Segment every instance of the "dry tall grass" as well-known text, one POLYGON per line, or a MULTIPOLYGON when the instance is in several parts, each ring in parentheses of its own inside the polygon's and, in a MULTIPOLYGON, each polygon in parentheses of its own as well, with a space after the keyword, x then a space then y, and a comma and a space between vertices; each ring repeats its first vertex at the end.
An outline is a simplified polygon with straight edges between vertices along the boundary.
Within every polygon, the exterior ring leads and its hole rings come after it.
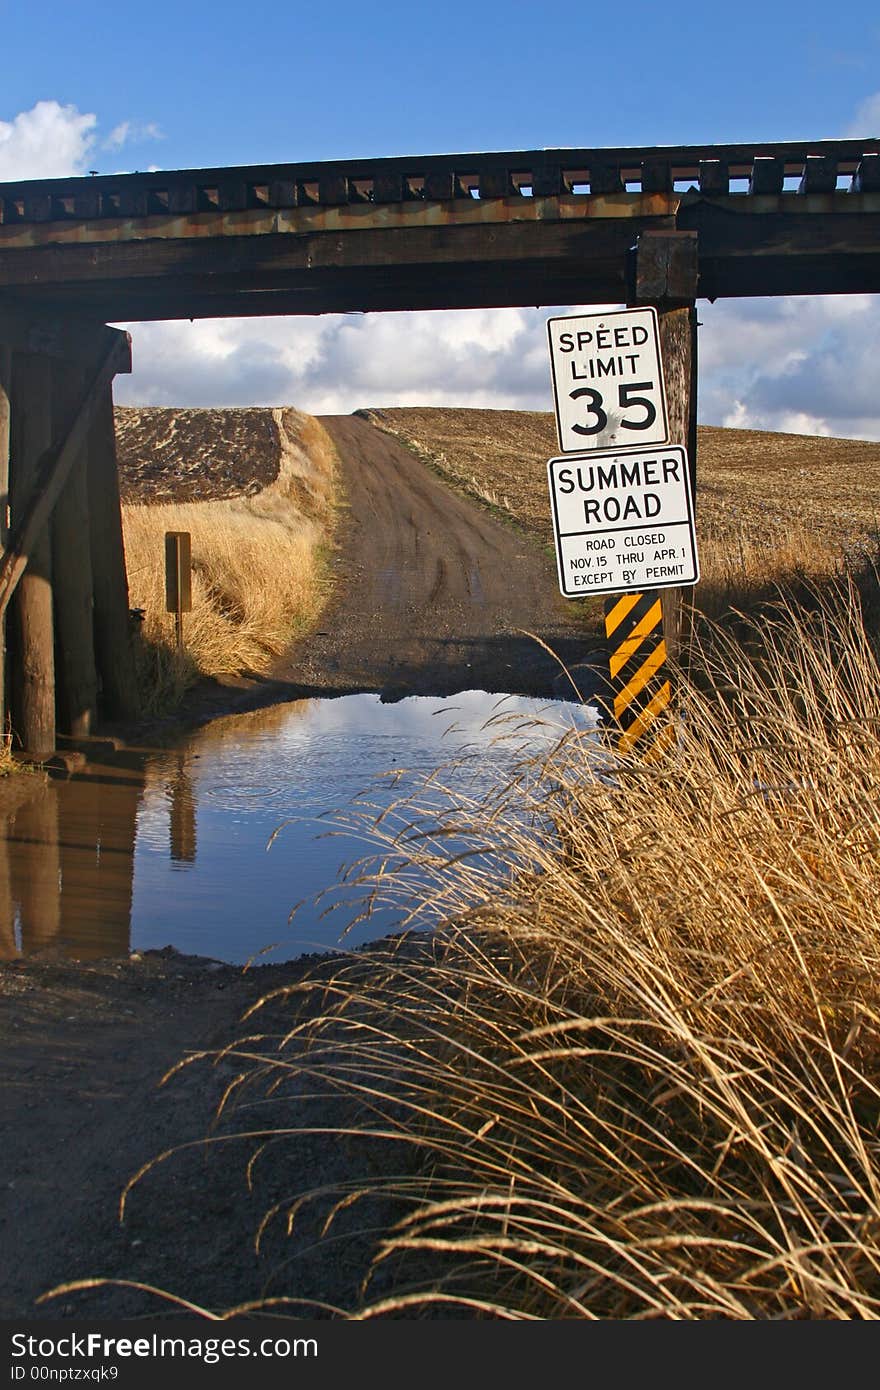
POLYGON ((751 611, 757 604, 771 600, 780 592, 788 592, 812 583, 825 583, 862 564, 865 550, 848 551, 807 525, 760 524, 754 517, 717 519, 714 527, 707 522, 698 524, 698 548, 701 571, 700 584, 688 594, 697 613, 713 620, 723 619, 732 609, 751 611))
POLYGON ((199 677, 238 672, 265 674, 295 635, 316 618, 326 598, 328 580, 322 555, 332 529, 334 453, 329 437, 317 420, 290 409, 274 411, 282 447, 278 479, 255 495, 227 500, 154 506, 128 505, 122 508, 131 605, 145 610, 143 660, 147 704, 158 708, 176 697, 199 677), (193 609, 184 619, 185 651, 176 651, 173 615, 165 613, 164 570, 164 534, 171 529, 192 533, 193 609))
POLYGON ((343 962, 314 981, 311 1014, 289 995, 287 1021, 230 1049, 242 1067, 234 1123, 271 1135, 267 1108, 303 1086, 355 1102, 354 1129, 372 1136, 378 1153, 372 1175, 311 1196, 293 1171, 289 1196, 266 1219, 283 1223, 312 1199, 347 1209, 370 1189, 397 1197, 403 1214, 379 1244, 374 1273, 394 1275, 354 1316, 408 1316, 446 1311, 499 1318, 874 1319, 880 1314, 880 685, 855 586, 840 585, 805 610, 783 602, 761 624, 761 656, 752 660, 741 641, 717 632, 702 653, 709 695, 691 689, 675 755, 650 768, 631 760, 596 765, 591 738, 572 734, 486 804, 452 806, 441 828, 419 827, 413 807, 402 808, 410 828, 384 834, 378 867, 362 869, 364 892, 399 892, 413 873, 412 925, 440 904, 449 924, 431 936, 343 962))
POLYGON ((18 770, 18 766, 12 754, 12 740, 10 735, 4 734, 0 739, 0 778, 5 777, 18 770))
MULTIPOLYGON (((880 445, 874 442, 702 426, 698 427, 698 512, 701 532, 736 534, 742 525, 773 536, 788 529, 811 530, 837 549, 878 528, 877 484, 880 479, 880 445)), ((545 464, 559 450, 553 415, 546 412, 413 407, 360 411, 373 424, 401 439, 462 491, 502 504, 518 524, 545 543, 553 543, 545 464)))

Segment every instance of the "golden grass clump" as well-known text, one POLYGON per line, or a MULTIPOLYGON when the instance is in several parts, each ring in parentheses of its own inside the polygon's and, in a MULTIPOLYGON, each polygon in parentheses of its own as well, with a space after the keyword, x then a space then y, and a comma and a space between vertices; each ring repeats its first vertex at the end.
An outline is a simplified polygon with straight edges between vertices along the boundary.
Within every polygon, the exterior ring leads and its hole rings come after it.
POLYGON ((276 481, 254 495, 224 500, 157 505, 127 505, 122 509, 131 605, 144 610, 142 658, 146 688, 154 708, 169 702, 199 677, 236 672, 266 674, 294 636, 316 618, 327 596, 324 552, 332 527, 333 509, 334 451, 328 435, 317 420, 291 409, 272 411, 278 427, 281 455, 276 481), (164 567, 164 534, 176 530, 192 533, 193 608, 184 618, 185 651, 176 652, 174 616, 165 612, 164 567))
POLYGON ((848 552, 825 534, 804 522, 794 522, 786 526, 778 521, 767 521, 758 516, 716 512, 713 521, 701 520, 698 528, 701 580, 693 594, 693 603, 701 615, 719 621, 733 609, 753 610, 756 605, 772 600, 779 592, 827 582, 862 565, 870 546, 866 536, 860 548, 848 552))
POLYGON ((17 770, 17 765, 15 760, 12 755, 12 741, 10 736, 4 735, 0 740, 0 778, 8 776, 17 770))
MULTIPOLYGON (((228 1051, 242 1066, 234 1124, 273 1135, 267 1118, 291 1085, 350 1100, 348 1130, 374 1136, 374 1169, 313 1197, 331 1203, 327 1223, 370 1191, 398 1201, 399 1217, 379 1242, 358 1317, 437 1315, 519 1318, 733 1319, 876 1318, 880 1307, 880 681, 854 586, 839 585, 809 610, 782 601, 761 622, 760 656, 739 638, 716 632, 696 656, 709 671, 686 696, 675 752, 653 767, 597 751, 595 735, 572 733, 485 802, 452 806, 441 824, 404 805, 397 831, 383 818, 378 861, 359 870, 365 895, 411 891, 408 925, 419 926, 440 908, 447 925, 345 958, 286 996, 266 1002, 267 1018, 285 1000, 286 1019, 228 1051)), ((290 1172, 290 1196, 275 1203, 266 1224, 294 1216, 308 1199, 300 1173, 290 1172)))

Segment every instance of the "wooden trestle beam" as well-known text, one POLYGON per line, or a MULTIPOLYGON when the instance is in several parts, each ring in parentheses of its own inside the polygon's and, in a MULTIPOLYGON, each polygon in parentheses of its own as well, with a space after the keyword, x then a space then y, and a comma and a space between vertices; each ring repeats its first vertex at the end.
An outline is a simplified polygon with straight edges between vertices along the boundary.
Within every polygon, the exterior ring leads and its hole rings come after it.
POLYGON ((56 752, 56 731, 78 738, 90 734, 96 714, 99 674, 107 712, 117 716, 136 712, 137 696, 130 636, 115 447, 106 437, 107 403, 112 428, 112 383, 115 373, 131 371, 131 347, 129 334, 97 324, 83 324, 57 317, 0 314, 0 488, 5 494, 7 478, 11 502, 8 533, 4 495, 2 515, 4 544, 0 564, 0 625, 11 605, 10 646, 14 654, 11 726, 16 746, 40 760, 56 752))

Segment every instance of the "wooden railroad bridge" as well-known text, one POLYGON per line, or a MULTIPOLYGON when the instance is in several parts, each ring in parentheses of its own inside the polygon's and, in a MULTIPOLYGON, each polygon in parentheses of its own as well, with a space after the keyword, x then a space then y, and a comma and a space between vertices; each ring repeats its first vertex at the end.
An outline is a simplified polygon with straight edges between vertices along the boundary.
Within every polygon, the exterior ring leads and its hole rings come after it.
MULTIPOLYGON (((673 441, 688 444, 694 467, 696 406, 695 302, 699 298, 880 292, 880 139, 827 142, 613 149, 564 149, 140 173, 0 184, 0 490, 9 500, 1 511, 0 616, 13 601, 9 631, 11 728, 20 747, 41 758, 55 750, 57 736, 87 736, 99 710, 109 716, 133 715, 138 707, 122 540, 112 407, 112 376, 131 369, 129 336, 106 325, 122 321, 525 305, 654 303, 659 309, 673 441)), ((666 590, 664 619, 670 643, 675 641, 678 590, 666 590)))

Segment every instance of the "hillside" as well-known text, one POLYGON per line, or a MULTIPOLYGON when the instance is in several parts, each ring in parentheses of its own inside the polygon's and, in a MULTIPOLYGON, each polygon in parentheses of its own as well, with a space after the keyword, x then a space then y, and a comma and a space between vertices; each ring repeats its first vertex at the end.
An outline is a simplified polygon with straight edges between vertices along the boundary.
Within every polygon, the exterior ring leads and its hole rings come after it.
MULTIPOLYGON (((865 537, 878 526, 877 496, 880 485, 880 443, 703 426, 698 431, 698 532, 701 539, 739 546, 745 542, 786 540, 793 529, 809 531, 819 543, 838 550, 865 537)), ((395 434, 421 454, 455 485, 503 508, 524 528, 548 544, 553 543, 544 464, 559 451, 552 413, 517 411, 438 408, 397 408, 360 411, 379 427, 395 434)))
MULTIPOLYGON (((878 526, 877 494, 880 489, 880 443, 704 426, 698 429, 698 511, 700 540, 736 544, 786 538, 793 528, 808 530, 823 544, 839 550, 869 536, 878 526)), ((257 493, 277 478, 280 456, 278 429, 269 408, 182 409, 162 407, 116 407, 116 419, 122 500, 133 503, 214 500, 257 493)), ((366 409, 357 412, 419 453, 460 490, 502 508, 543 543, 553 543, 544 465, 558 450, 553 415, 548 412, 428 407, 420 408, 366 409)))
MULTIPOLYGON (((698 430, 697 538, 702 580, 693 594, 698 608, 714 617, 807 578, 815 581, 836 573, 844 554, 874 556, 879 530, 876 498, 880 484, 880 443, 704 426, 698 430)), ((545 463, 558 452, 554 418, 550 412, 425 407, 358 410, 354 412, 425 462, 451 488, 509 518, 547 550, 553 545, 545 463)), ((282 453, 276 409, 198 409, 144 408, 117 409, 121 486, 125 502, 154 504, 252 497, 276 481, 282 453)), ((297 499, 307 513, 312 499, 305 494, 297 499)))

